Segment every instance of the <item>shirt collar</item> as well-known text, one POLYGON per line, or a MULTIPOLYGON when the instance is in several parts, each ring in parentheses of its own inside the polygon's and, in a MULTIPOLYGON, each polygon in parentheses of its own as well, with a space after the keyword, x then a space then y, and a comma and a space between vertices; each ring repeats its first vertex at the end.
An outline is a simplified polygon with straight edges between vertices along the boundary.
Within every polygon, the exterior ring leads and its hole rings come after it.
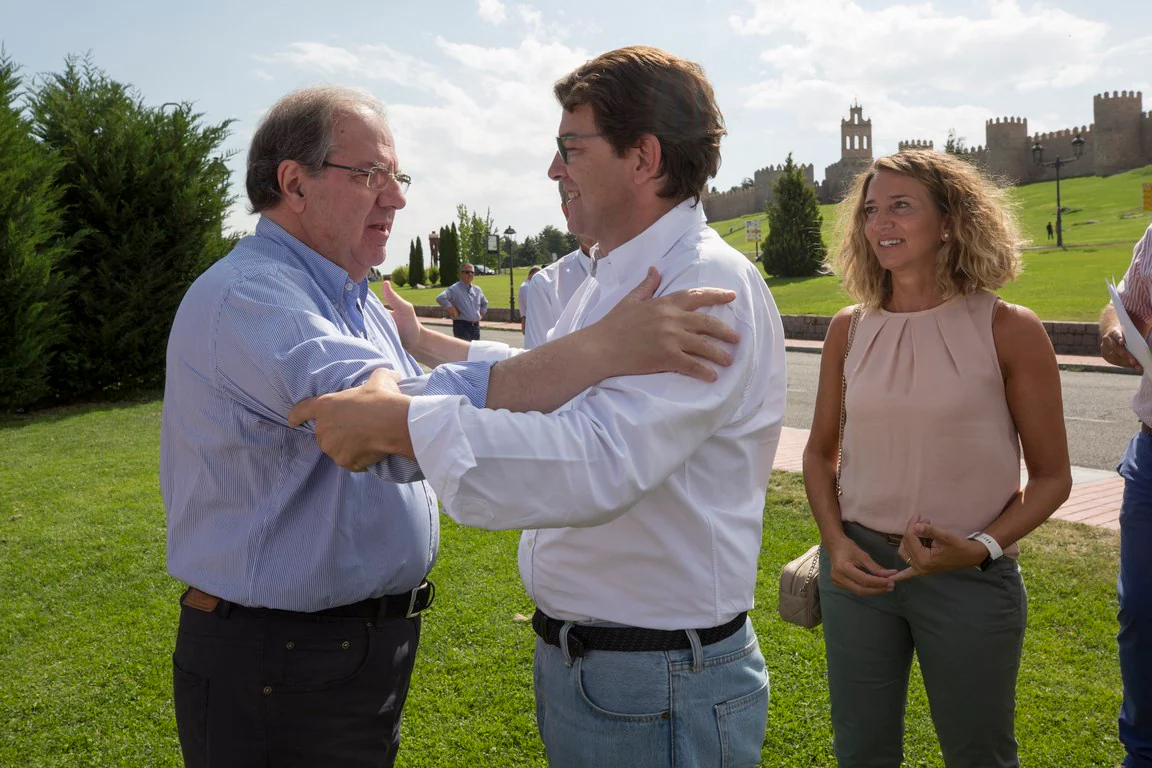
POLYGON ((270 240, 284 248, 274 250, 275 256, 305 271, 321 288, 328 297, 335 301, 344 301, 347 292, 356 291, 355 295, 363 302, 367 299, 368 283, 366 278, 358 282, 352 280, 349 274, 342 268, 301 242, 274 221, 262 216, 257 223, 254 236, 270 240))
POLYGON ((591 272, 598 281, 615 284, 626 282, 630 284, 639 284, 646 274, 648 267, 657 264, 684 235, 691 230, 705 225, 707 220, 702 206, 689 197, 669 211, 645 230, 629 241, 619 246, 606 256, 599 257, 599 246, 593 246, 591 272))

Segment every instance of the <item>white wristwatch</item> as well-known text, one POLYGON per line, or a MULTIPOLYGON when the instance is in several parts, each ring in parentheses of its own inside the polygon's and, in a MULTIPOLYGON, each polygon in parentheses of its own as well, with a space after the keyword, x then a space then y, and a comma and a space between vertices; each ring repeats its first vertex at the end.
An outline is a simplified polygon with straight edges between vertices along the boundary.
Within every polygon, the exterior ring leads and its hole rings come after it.
POLYGON ((990 534, 980 531, 971 534, 966 538, 978 541, 984 545, 988 551, 988 556, 978 567, 982 570, 986 570, 997 560, 1001 558, 1004 554, 1003 550, 997 541, 990 534))

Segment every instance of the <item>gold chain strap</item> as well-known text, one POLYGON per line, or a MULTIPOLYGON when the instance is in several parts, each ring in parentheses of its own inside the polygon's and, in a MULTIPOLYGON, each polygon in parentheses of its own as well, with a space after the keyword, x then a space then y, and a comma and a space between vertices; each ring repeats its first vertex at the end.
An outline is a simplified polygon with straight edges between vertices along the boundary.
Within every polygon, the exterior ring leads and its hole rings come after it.
POLYGON ((847 344, 844 354, 842 370, 842 385, 840 411, 837 464, 835 481, 836 493, 838 497, 842 494, 842 488, 840 482, 842 468, 844 432, 846 421, 846 395, 847 391, 846 368, 846 362, 852 346, 858 322, 863 310, 862 305, 857 305, 853 311, 847 344))

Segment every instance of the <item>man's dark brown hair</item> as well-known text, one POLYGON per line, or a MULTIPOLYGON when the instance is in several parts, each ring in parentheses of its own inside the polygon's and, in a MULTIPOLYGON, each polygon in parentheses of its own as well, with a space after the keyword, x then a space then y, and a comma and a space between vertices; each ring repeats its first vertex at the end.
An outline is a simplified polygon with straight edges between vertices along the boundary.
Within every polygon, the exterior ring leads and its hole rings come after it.
POLYGON ((727 133, 712 88, 700 65, 652 47, 633 46, 605 53, 587 62, 557 82, 554 87, 555 96, 564 109, 570 111, 583 104, 591 107, 598 128, 619 156, 638 144, 642 134, 652 134, 659 140, 661 148, 660 174, 666 180, 659 195, 679 201, 692 197, 698 202, 708 180, 717 174, 720 163, 720 139, 727 133))

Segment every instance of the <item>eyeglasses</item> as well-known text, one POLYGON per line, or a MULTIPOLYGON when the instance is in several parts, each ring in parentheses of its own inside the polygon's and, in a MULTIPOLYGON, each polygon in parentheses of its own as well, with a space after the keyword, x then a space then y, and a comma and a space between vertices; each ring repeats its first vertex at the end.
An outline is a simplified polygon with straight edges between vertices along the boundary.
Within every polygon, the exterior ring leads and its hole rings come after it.
POLYGON ((474 270, 460 270, 460 274, 474 274, 474 270))
POLYGON ((321 165, 349 171, 367 176, 367 185, 369 189, 380 190, 384 189, 393 181, 399 184, 402 193, 406 193, 410 187, 411 181, 410 175, 404 173, 391 170, 380 164, 375 164, 368 169, 353 167, 324 161, 321 165))
POLYGON ((566 134, 556 137, 558 152, 562 161, 566 164, 568 163, 568 153, 569 149, 564 142, 570 140, 585 139, 598 137, 602 137, 606 134, 597 132, 599 133, 577 134, 566 134))

